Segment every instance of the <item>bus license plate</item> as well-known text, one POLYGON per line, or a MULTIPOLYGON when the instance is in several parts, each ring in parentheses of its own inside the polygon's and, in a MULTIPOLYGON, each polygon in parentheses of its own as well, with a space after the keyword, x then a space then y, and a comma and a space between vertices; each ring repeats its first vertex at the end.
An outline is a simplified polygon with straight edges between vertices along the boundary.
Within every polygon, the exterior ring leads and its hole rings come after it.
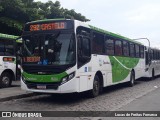
POLYGON ((46 85, 37 85, 37 89, 46 89, 46 85))

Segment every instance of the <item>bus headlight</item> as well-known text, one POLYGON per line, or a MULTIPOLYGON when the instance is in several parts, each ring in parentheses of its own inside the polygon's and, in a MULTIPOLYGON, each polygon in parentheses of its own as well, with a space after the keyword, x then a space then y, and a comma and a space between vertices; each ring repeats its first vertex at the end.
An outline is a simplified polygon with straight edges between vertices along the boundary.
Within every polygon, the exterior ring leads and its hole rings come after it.
POLYGON ((75 74, 75 72, 72 72, 72 73, 63 78, 62 79, 61 85, 62 84, 63 84, 67 82, 73 78, 74 78, 75 74))
POLYGON ((21 76, 21 80, 25 83, 26 83, 25 80, 25 78, 22 74, 21 76))

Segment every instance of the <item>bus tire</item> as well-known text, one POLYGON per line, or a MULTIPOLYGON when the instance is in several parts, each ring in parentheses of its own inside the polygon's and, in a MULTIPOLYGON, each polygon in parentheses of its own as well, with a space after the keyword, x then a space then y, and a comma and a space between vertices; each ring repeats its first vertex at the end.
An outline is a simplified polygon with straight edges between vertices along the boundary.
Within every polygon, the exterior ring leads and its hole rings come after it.
POLYGON ((98 76, 96 74, 93 81, 93 88, 90 92, 89 94, 91 95, 89 96, 93 98, 96 97, 100 94, 100 88, 101 90, 100 86, 101 88, 100 84, 100 80, 98 76))
POLYGON ((152 71, 152 75, 151 80, 154 80, 155 78, 155 73, 153 68, 152 71))
POLYGON ((11 86, 12 80, 11 81, 11 76, 8 72, 4 72, 4 74, 3 72, 0 78, 0 87, 3 88, 11 86))
POLYGON ((129 87, 133 87, 135 83, 135 75, 134 71, 131 71, 130 80, 128 83, 129 87))

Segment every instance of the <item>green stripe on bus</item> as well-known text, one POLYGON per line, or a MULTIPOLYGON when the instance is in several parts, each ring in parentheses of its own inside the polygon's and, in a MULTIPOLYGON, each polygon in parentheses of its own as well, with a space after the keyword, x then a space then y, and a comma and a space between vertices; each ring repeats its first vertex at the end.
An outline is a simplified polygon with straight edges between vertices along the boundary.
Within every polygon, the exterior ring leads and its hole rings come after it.
POLYGON ((112 68, 112 79, 113 83, 122 81, 123 80, 129 75, 132 68, 135 68, 137 65, 140 59, 138 58, 121 57, 116 57, 116 58, 115 60, 114 56, 109 56, 110 62, 111 60, 112 68), (128 69, 129 67, 130 69, 128 69))
POLYGON ((25 80, 26 81, 40 83, 44 83, 45 82, 46 83, 61 82, 62 78, 63 78, 68 75, 66 72, 60 73, 61 74, 47 75, 41 75, 29 74, 25 72, 22 73, 22 74, 25 80))
POLYGON ((17 43, 22 43, 22 42, 21 38, 20 40, 16 40, 17 43))
POLYGON ((17 36, 5 34, 0 33, 0 38, 12 39, 16 39, 20 36, 17 36))

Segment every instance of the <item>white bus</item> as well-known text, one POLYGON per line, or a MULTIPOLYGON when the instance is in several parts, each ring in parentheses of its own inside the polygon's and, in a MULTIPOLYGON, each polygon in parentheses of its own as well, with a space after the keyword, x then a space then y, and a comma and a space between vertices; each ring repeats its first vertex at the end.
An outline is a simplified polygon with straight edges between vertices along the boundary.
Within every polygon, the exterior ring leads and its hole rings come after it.
POLYGON ((26 24, 22 37, 23 44, 22 51, 22 57, 21 70, 22 74, 21 83, 21 87, 23 90, 35 92, 56 93, 68 93, 88 91, 92 97, 97 97, 104 87, 126 82, 131 86, 133 86, 135 80, 145 75, 145 69, 146 65, 145 60, 144 45, 138 42, 132 40, 123 36, 106 31, 76 20, 54 19, 44 20, 30 22, 26 24))
POLYGON ((16 56, 15 52, 17 48, 17 46, 20 41, 16 41, 16 39, 19 37, 17 36, 16 36, 5 34, 0 33, 0 88, 3 87, 7 87, 11 86, 12 80, 15 80, 16 78, 16 56))
POLYGON ((149 79, 153 79, 156 77, 154 76, 160 75, 160 50, 158 49, 147 47, 146 48, 145 52, 146 54, 145 53, 146 58, 145 56, 146 60, 146 64, 145 73, 144 77, 151 78, 149 79))

